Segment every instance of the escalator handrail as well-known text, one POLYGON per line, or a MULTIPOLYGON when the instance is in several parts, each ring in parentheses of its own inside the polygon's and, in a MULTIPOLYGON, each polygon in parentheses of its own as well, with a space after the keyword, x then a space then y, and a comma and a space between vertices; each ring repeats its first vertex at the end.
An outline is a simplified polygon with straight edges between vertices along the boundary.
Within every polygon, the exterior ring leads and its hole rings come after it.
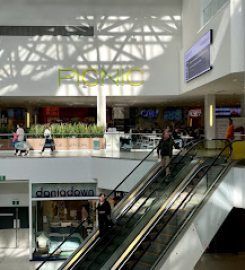
MULTIPOLYGON (((72 231, 69 235, 65 237, 63 241, 59 244, 53 252, 49 254, 45 260, 35 269, 37 270, 41 269, 41 268, 60 248, 77 230, 83 226, 83 225, 87 220, 87 218, 86 218, 75 228, 72 231)), ((146 160, 157 148, 157 146, 151 150, 133 169, 119 184, 115 187, 113 191, 109 193, 106 197, 106 199, 114 193, 119 186, 123 184, 130 175, 146 160)))
MULTIPOLYGON (((113 265, 112 269, 120 269, 126 262, 136 250, 140 244, 141 244, 149 233, 154 227, 157 223, 162 217, 169 209, 173 204, 175 200, 171 199, 173 200, 167 203, 168 207, 163 210, 160 216, 156 217, 155 215, 152 219, 156 219, 154 223, 153 221, 152 227, 148 229, 147 234, 147 235, 143 235, 139 240, 137 244, 135 244, 133 248, 131 250, 123 260, 119 265, 115 267, 113 265)), ((207 169, 203 175, 202 174, 202 178, 216 162, 220 157, 225 150, 229 147, 229 157, 231 156, 232 152, 232 143, 228 142, 230 143, 224 147, 213 161, 213 162, 207 165, 202 166, 199 170, 195 172, 195 173, 185 184, 183 188, 183 189, 193 180, 197 173, 205 167, 207 167, 207 169)), ((173 213, 169 218, 168 220, 170 220, 175 213, 178 209, 179 209, 180 205, 173 213)), ((187 197, 189 196, 194 188, 188 193, 187 197)), ((122 254, 119 259, 124 256, 122 254)), ((172 197, 176 200, 175 196, 172 197)), ((178 192, 176 191, 176 196, 178 192)), ((150 221, 148 223, 152 221, 150 219, 150 221)), ((141 233, 140 231, 139 236, 141 233)), ((142 232, 144 230, 143 228, 142 232)))
MULTIPOLYGON (((39 270, 60 248, 77 230, 83 226, 83 225, 87 220, 88 219, 84 219, 76 228, 74 228, 70 234, 64 238, 64 239, 56 248, 53 252, 48 255, 45 259, 36 269, 37 270, 39 270)), ((114 193, 119 186, 123 184, 141 164, 157 149, 158 146, 157 146, 151 150, 140 162, 141 163, 137 164, 131 172, 115 187, 113 191, 109 193, 106 197, 106 199, 109 198, 110 195, 114 193)), ((187 151, 182 157, 180 161, 175 164, 176 167, 183 159, 195 146, 204 141, 206 140, 204 139, 200 140, 197 140, 187 151)), ((175 159, 184 151, 187 149, 183 148, 174 158, 175 159)), ((98 230, 95 230, 94 233, 91 234, 91 239, 95 237, 93 236, 97 233, 98 235, 98 230)), ((168 167, 169 167, 171 163, 170 163, 162 169, 164 169, 164 170, 168 167)), ((88 239, 84 245, 90 240, 88 239)))
MULTIPOLYGON (((180 164, 184 157, 188 155, 190 151, 194 148, 199 144, 208 140, 205 139, 201 139, 203 140, 198 140, 193 143, 192 141, 190 144, 194 144, 187 150, 187 152, 185 148, 180 151, 173 159, 172 161, 173 161, 185 151, 186 151, 180 160, 176 163, 175 164, 174 168, 179 164, 180 164)), ((67 264, 70 265, 72 264, 69 262, 73 261, 73 263, 77 263, 77 261, 83 258, 87 253, 90 249, 89 246, 90 246, 89 244, 87 249, 82 248, 84 247, 82 246, 81 246, 79 251, 75 254, 73 254, 73 257, 69 259, 68 258, 67 264), (83 250, 83 252, 80 251, 83 250), (75 257, 76 259, 73 258, 75 257), (79 257, 78 255, 79 253, 79 257)), ((95 233, 90 236, 92 239, 93 237, 93 241, 97 241, 96 237, 94 237, 95 234, 98 235, 98 229, 93 232, 95 233)), ((163 169, 164 170, 172 164, 170 162, 168 165, 161 169, 163 169)), ((70 269, 66 266, 68 265, 64 265, 63 268, 58 268, 61 269, 70 269)), ((229 141, 225 139, 221 139, 218 141, 225 141, 229 142, 229 141)), ((94 245, 92 241, 91 243, 90 243, 92 247, 94 245)), ((137 189, 136 185, 133 189, 137 189)), ((151 151, 151 153, 156 149, 156 148, 151 151)), ((144 190, 140 190, 139 193, 140 193, 144 190)), ((120 185, 125 179, 119 184, 120 187, 120 185)), ((113 191, 109 194, 111 194, 115 191, 113 191)), ((83 244, 86 245, 87 245, 87 243, 83 244)), ((142 181, 140 181, 139 186, 141 182, 142 181)), ((148 153, 147 158, 149 155, 148 153)), ((150 180, 149 182, 151 182, 150 180)))
MULTIPOLYGON (((119 235, 120 235, 121 232, 119 230, 116 235, 113 235, 113 238, 110 238, 109 242, 105 243, 105 245, 104 245, 102 250, 100 250, 100 252, 95 256, 98 257, 99 257, 110 244, 113 239, 119 235)), ((137 210, 138 211, 151 196, 156 190, 157 188, 153 190, 146 198, 141 204, 137 210)), ((127 221, 128 224, 131 220, 132 220, 134 216, 137 212, 133 213, 127 221)), ((142 217, 140 217, 137 221, 135 225, 134 223, 134 227, 138 226, 137 225, 140 221, 142 217)), ((107 233, 109 234, 110 232, 108 231, 107 233)))
MULTIPOLYGON (((166 247, 165 249, 154 264, 152 268, 153 269, 159 262, 167 252, 172 244, 180 234, 183 229, 189 220, 191 220, 194 215, 198 209, 200 209, 203 205, 203 203, 209 193, 213 188, 214 186, 219 180, 223 175, 225 171, 227 171, 228 168, 230 168, 231 163, 230 161, 221 172, 219 172, 216 178, 216 179, 210 186, 205 193, 201 202, 192 209, 191 212, 180 227, 177 231, 173 236, 173 237, 166 247)), ((191 195, 196 188, 198 187, 199 183, 197 183, 197 185, 190 191, 185 199, 180 205, 177 210, 181 207, 186 200, 188 200, 191 195)), ((213 164, 213 166, 222 166, 222 164, 216 164, 218 165, 213 164)), ((206 173, 208 172, 210 168, 206 171, 206 173)), ((205 174, 201 177, 203 177, 207 174, 205 174)), ((230 152, 230 156, 231 158, 231 154, 230 152)), ((168 219, 170 220, 172 217, 168 219)))
MULTIPOLYGON (((153 151, 149 151, 151 152, 145 156, 140 162, 140 163, 136 165, 132 171, 125 177, 124 178, 114 189, 114 190, 109 193, 106 197, 107 198, 109 198, 118 188, 120 186, 126 181, 128 177, 130 177, 135 170, 152 154, 158 147, 157 145, 156 147, 151 150, 153 151)), ((193 148, 198 144, 203 141, 205 141, 205 139, 201 139, 203 140, 198 140, 192 145, 190 149, 189 148, 186 154, 193 148)), ((174 159, 179 156, 180 156, 180 155, 185 149, 184 147, 174 158, 174 159)), ((168 168, 170 165, 170 163, 166 165, 164 169, 168 168)), ((193 143, 194 142, 190 142, 189 144, 193 143)))
MULTIPOLYGON (((150 181, 146 183, 143 183, 143 188, 142 190, 137 190, 138 187, 140 189, 140 185, 142 185, 142 181, 140 181, 133 189, 135 190, 133 191, 135 194, 136 190, 139 194, 135 198, 131 200, 131 205, 133 201, 137 200, 137 199, 141 194, 146 187, 150 184, 152 179, 150 179, 150 181)), ((199 141, 195 141, 195 142, 187 151, 177 163, 174 163, 174 165, 172 169, 173 170, 177 167, 192 149, 201 142, 205 141, 203 140, 197 140, 199 141)), ((160 167, 158 171, 157 171, 155 175, 157 175, 160 171, 161 170, 166 170, 175 160, 176 159, 187 149, 184 148, 175 156, 174 157, 164 168, 160 167)), ((117 216, 117 218, 122 215, 122 213, 126 210, 124 209, 128 207, 125 207, 121 211, 120 215, 117 216)), ((119 202, 122 204, 123 202, 124 201, 119 202)), ((148 196, 149 197, 151 194, 148 196)), ((127 206, 129 207, 131 206, 127 206)))
MULTIPOLYGON (((112 194, 115 192, 116 188, 118 188, 140 165, 141 164, 153 153, 153 151, 157 149, 157 146, 156 146, 132 171, 124 178, 110 194, 105 197, 107 198, 112 194)), ((197 140, 187 151, 182 157, 175 165, 174 167, 178 165, 190 151, 200 143, 205 141, 205 139, 201 139, 203 140, 197 140)), ((98 235, 98 229, 96 229, 93 234, 90 235, 91 238, 94 238, 93 241, 96 241, 96 239, 94 236, 95 234, 98 235)), ((174 157, 173 161, 174 160, 183 153, 186 149, 184 148, 174 157)), ((69 237, 74 233, 72 233, 58 246, 56 251, 62 246, 65 241, 69 239, 69 237)), ((163 168, 163 170, 164 170, 172 164, 170 163, 163 168)), ((54 251, 47 259, 46 261, 56 252, 54 251)), ((78 226, 81 227, 86 220, 85 220, 78 226)), ((67 263, 71 262, 70 261, 70 259, 68 259, 67 263)), ((65 268, 58 268, 61 269, 68 269, 67 267, 65 268)), ((84 244, 85 246, 90 239, 84 244)), ((86 253, 82 256, 86 255, 87 252, 83 251, 86 253)), ((76 254, 74 254, 71 256, 76 256, 76 254)), ((38 268, 35 270, 39 270, 41 268, 38 268)), ((82 247, 79 248, 82 249, 82 247)), ((80 254, 79 258, 81 256, 80 254)), ((75 261, 77 261, 76 259, 75 261)), ((74 231, 75 233, 75 230, 74 231)), ((92 246, 92 243, 91 244, 92 246)))

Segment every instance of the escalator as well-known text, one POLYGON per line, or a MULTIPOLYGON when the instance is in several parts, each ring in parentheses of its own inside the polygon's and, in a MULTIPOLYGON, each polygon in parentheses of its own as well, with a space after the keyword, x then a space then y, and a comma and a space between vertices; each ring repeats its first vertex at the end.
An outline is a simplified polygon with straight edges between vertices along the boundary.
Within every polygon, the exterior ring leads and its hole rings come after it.
POLYGON ((204 194, 210 183, 213 182, 226 166, 229 155, 229 145, 227 141, 221 140, 203 141, 196 144, 189 149, 174 157, 169 165, 171 174, 166 177, 166 168, 162 168, 159 164, 155 164, 147 174, 135 187, 115 208, 113 212, 115 224, 101 240, 97 229, 72 256, 72 257, 62 265, 60 269, 72 269, 76 270, 83 269, 147 269, 151 268, 161 255, 163 250, 168 246, 181 226, 181 222, 187 218, 199 202, 202 197, 199 193, 204 194))
POLYGON ((205 199, 215 186, 215 185, 227 171, 230 167, 231 148, 228 144, 210 164, 202 164, 187 182, 173 193, 172 196, 166 204, 162 206, 162 209, 158 211, 154 217, 140 233, 141 234, 137 236, 142 239, 129 248, 112 264, 110 268, 105 267, 104 269, 121 269, 125 270, 132 269, 138 270, 149 269, 156 269, 157 265, 159 270, 159 262, 163 263, 163 259, 170 248, 177 240, 177 238, 186 225, 201 206, 205 199))

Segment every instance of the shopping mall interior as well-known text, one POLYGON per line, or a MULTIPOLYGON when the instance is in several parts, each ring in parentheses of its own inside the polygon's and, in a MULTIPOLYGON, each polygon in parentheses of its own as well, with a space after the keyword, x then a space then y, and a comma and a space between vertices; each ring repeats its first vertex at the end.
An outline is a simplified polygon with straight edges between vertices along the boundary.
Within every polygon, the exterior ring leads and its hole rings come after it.
POLYGON ((245 183, 244 179, 245 165, 245 0, 95 0, 91 1, 85 0, 0 0, 0 232, 0 270, 28 269, 33 270, 110 270, 128 269, 143 270, 240 270, 245 269, 245 183))

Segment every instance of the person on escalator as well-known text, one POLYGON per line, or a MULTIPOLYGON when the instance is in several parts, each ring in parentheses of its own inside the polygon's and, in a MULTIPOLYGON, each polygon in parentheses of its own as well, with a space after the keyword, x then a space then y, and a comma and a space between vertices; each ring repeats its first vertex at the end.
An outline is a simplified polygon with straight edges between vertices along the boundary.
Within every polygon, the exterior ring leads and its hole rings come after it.
POLYGON ((103 237, 109 228, 110 227, 112 226, 111 215, 111 208, 109 202, 104 198, 106 197, 104 193, 101 193, 99 196, 99 202, 97 208, 98 215, 98 219, 99 227, 100 237, 103 237))
POLYGON ((234 128, 233 121, 230 117, 229 119, 229 122, 226 133, 226 139, 227 139, 232 142, 234 139, 234 128))
MULTIPOLYGON (((160 156, 161 158, 161 163, 163 168, 165 168, 169 163, 172 156, 173 146, 174 146, 174 142, 170 135, 168 131, 164 131, 162 135, 162 139, 159 142, 157 149, 158 157, 160 156)), ((170 169, 168 166, 166 169, 166 174, 167 176, 170 175, 170 169)))

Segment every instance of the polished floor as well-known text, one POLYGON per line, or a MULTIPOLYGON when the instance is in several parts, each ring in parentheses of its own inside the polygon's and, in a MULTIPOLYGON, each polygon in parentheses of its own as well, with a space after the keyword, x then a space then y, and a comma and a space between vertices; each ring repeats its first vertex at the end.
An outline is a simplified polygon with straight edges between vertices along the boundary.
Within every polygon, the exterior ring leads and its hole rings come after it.
MULTIPOLYGON (((36 158, 65 157, 88 157, 109 158, 131 159, 140 160, 150 153, 151 150, 147 150, 141 151, 143 150, 135 151, 128 152, 126 151, 117 151, 95 150, 80 150, 54 151, 52 154, 50 150, 46 150, 43 154, 39 151, 30 151, 30 153, 26 156, 19 156, 17 157, 14 155, 14 151, 6 151, 2 150, 1 152, 0 150, 0 158, 11 157, 16 158, 36 158)), ((155 151, 154 155, 152 155, 148 158, 154 158, 157 156, 155 151)))
MULTIPOLYGON (((17 244, 16 248, 16 235, 14 229, 10 229, 6 230, 0 230, 0 270, 35 270, 41 262, 33 262, 29 261, 29 256, 28 229, 21 229, 18 231, 17 244)), ((245 254, 236 255, 228 254, 204 254, 199 261, 194 269, 195 270, 245 270, 245 254)), ((44 266, 41 270, 57 270, 62 262, 50 262, 44 266)), ((184 270, 193 270, 191 269, 181 269, 184 270)))
MULTIPOLYGON (((29 261, 29 243, 28 241, 29 237, 27 229, 22 229, 18 230, 17 239, 17 246, 16 243, 16 233, 14 229, 0 229, 0 270, 35 270, 41 262, 33 262, 29 261)), ((62 262, 51 262, 46 264, 40 269, 47 270, 57 270, 61 263, 62 262)))

